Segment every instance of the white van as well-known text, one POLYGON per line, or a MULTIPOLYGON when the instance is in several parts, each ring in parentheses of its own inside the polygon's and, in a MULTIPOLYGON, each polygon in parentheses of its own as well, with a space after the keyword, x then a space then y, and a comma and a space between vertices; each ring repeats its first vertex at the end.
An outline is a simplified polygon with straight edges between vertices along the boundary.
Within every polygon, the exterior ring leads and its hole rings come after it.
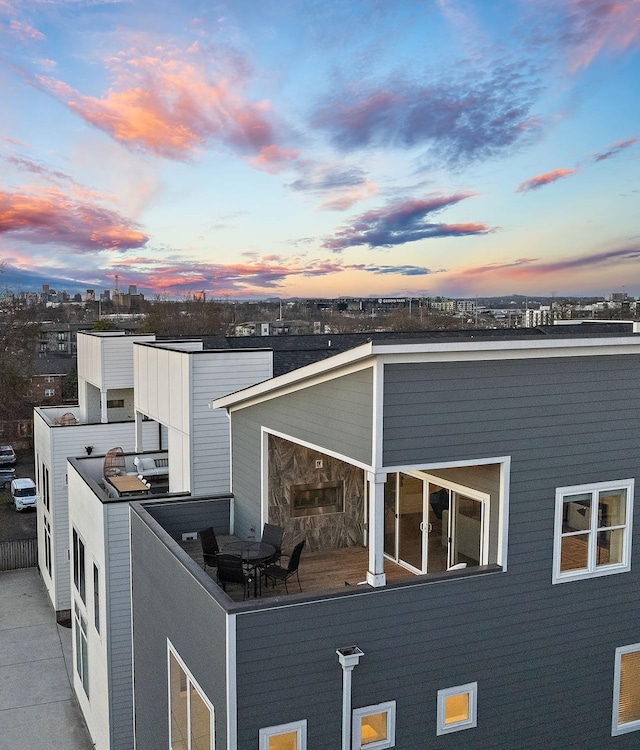
POLYGON ((26 478, 19 478, 11 480, 11 492, 14 504, 15 510, 19 511, 31 508, 35 509, 37 504, 36 486, 32 479, 26 478))

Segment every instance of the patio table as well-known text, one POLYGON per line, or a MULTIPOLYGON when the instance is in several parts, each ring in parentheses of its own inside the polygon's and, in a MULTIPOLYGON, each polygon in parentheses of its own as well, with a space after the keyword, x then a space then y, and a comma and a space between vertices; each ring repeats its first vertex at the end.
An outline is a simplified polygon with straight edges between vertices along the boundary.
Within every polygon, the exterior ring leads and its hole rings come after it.
POLYGON ((257 597, 258 576, 256 569, 260 563, 268 559, 274 555, 276 551, 274 546, 265 542, 253 541, 234 541, 225 545, 222 549, 222 553, 236 556, 241 558, 243 562, 248 563, 254 570, 254 597, 257 597))

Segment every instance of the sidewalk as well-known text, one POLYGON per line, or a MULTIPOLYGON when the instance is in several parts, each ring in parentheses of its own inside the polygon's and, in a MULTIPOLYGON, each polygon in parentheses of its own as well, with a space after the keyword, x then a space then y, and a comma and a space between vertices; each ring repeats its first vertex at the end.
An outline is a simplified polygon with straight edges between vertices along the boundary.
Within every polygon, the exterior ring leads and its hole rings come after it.
POLYGON ((70 681, 72 667, 71 630, 58 625, 36 568, 0 572, 0 750, 91 750, 93 746, 74 696, 70 681))

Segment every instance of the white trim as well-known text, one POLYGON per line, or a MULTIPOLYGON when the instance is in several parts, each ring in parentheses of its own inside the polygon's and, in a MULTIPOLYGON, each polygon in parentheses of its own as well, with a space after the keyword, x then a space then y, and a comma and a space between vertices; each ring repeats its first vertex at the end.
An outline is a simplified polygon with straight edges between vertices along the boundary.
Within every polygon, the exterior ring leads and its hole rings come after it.
POLYGON ((227 719, 227 750, 236 750, 237 746, 237 688, 236 665, 236 648, 237 644, 236 635, 236 615, 228 614, 226 620, 226 640, 227 644, 226 653, 226 687, 227 703, 226 707, 227 719))
POLYGON ((287 373, 280 375, 211 401, 210 408, 232 407, 243 408, 314 385, 370 368, 372 364, 368 359, 371 353, 371 342, 365 344, 314 363, 296 369, 287 373))
POLYGON ((296 750, 306 750, 307 746, 307 719, 291 722, 284 724, 259 729, 259 750, 269 750, 269 738, 281 734, 293 732, 298 732, 296 750))
POLYGON ((261 530, 264 526, 264 523, 268 522, 269 477, 269 452, 268 448, 269 440, 269 432, 263 427, 260 434, 261 448, 260 458, 261 464, 261 482, 260 491, 261 501, 260 505, 261 515, 261 530))
POLYGON ((368 359, 372 357, 383 356, 385 364, 398 363, 461 361, 479 361, 513 359, 527 359, 629 354, 640 354, 640 338, 631 336, 604 338, 589 338, 585 336, 576 339, 543 337, 537 339, 527 338, 515 340, 472 340, 436 343, 386 344, 382 342, 369 342, 321 361, 306 366, 210 402, 212 408, 244 408, 272 398, 372 366, 368 359))
POLYGON ((477 725, 477 682, 471 682, 466 684, 439 690, 437 694, 437 729, 436 733, 438 736, 476 727, 477 725), (469 697, 469 718, 454 723, 446 724, 444 711, 445 707, 445 699, 451 696, 467 693, 469 697))
POLYGON ((555 500, 552 582, 554 584, 599 577, 629 571, 631 567, 631 552, 634 487, 634 478, 620 480, 561 487, 556 489, 555 500), (589 546, 587 568, 560 573, 564 498, 569 495, 591 494, 593 503, 597 492, 617 489, 626 489, 625 518, 625 523, 610 528, 624 528, 623 548, 620 563, 600 566, 595 565, 595 539, 597 535, 597 513, 591 513, 592 523, 588 531, 589 537, 589 546))
POLYGON ((189 682, 193 685, 198 693, 200 698, 209 710, 210 714, 210 746, 211 750, 215 750, 215 708, 208 698, 205 692, 194 677, 172 643, 167 637, 167 654, 166 658, 167 676, 167 692, 168 700, 167 704, 168 714, 168 732, 170 747, 171 745, 171 683, 170 656, 173 656, 187 677, 187 728, 189 737, 191 732, 191 720, 189 708, 190 704, 190 692, 188 688, 189 682))
POLYGON ((640 730, 640 719, 635 721, 623 723, 623 724, 618 723, 620 692, 621 664, 621 657, 623 654, 636 652, 640 651, 640 643, 617 648, 615 652, 614 672, 613 693, 612 724, 611 735, 616 736, 634 731, 640 730))
POLYGON ((383 463, 383 425, 384 403, 384 365, 379 359, 374 361, 373 372, 373 392, 372 415, 372 444, 371 459, 373 467, 381 467, 383 463))
POLYGON ((337 452, 330 449, 290 435, 261 425, 261 431, 289 441, 332 457, 354 466, 370 472, 374 471, 372 466, 353 458, 337 452))
POLYGON ((378 704, 355 709, 352 712, 352 750, 382 750, 395 747, 396 705, 396 701, 390 701, 378 704), (380 713, 387 713, 387 738, 384 740, 362 744, 361 729, 361 721, 363 717, 380 713))

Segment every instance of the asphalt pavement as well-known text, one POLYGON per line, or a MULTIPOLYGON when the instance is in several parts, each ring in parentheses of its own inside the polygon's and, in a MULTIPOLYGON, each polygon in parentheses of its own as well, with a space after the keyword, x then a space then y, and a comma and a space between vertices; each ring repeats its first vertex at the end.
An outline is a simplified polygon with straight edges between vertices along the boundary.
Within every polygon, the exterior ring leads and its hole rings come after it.
POLYGON ((71 685, 72 665, 71 630, 58 625, 37 568, 0 572, 0 750, 92 750, 93 746, 71 685))

